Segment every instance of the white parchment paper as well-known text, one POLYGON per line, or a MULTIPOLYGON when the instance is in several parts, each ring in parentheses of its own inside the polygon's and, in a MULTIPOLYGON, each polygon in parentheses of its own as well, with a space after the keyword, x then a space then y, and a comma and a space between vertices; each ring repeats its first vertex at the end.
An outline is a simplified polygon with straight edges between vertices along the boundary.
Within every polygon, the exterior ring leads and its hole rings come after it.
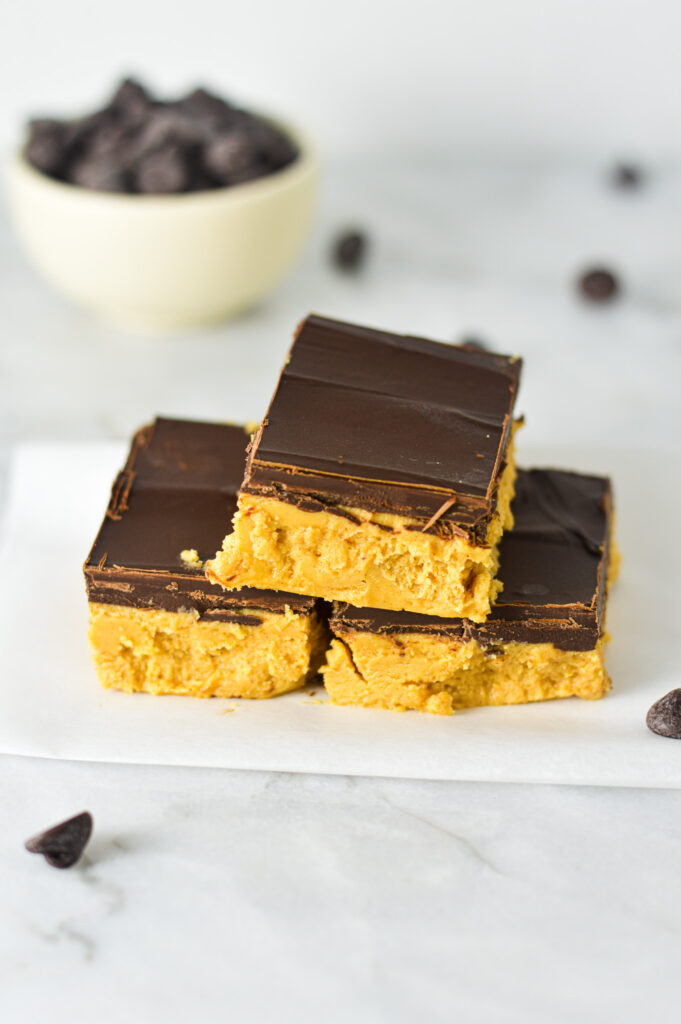
POLYGON ((681 629, 679 508, 681 504, 681 456, 675 452, 559 450, 521 453, 523 465, 557 465, 612 474, 615 483, 618 539, 623 552, 623 569, 610 603, 608 667, 614 683, 613 692, 601 702, 570 700, 515 707, 473 709, 448 717, 334 707, 303 691, 268 701, 251 702, 129 695, 101 690, 91 665, 86 637, 87 607, 81 568, 106 506, 111 482, 125 455, 124 446, 115 444, 36 444, 20 446, 15 452, 0 569, 0 752, 67 759, 420 778, 681 787, 681 743, 651 735, 644 722, 650 702, 681 683, 679 644, 681 629))

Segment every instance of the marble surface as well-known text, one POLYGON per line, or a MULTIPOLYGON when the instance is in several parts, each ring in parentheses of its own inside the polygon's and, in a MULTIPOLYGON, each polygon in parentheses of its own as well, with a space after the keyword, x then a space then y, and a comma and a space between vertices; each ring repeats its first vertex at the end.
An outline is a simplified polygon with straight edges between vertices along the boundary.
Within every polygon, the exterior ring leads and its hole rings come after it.
POLYGON ((2 1017, 9 1021, 82 1019, 155 1021, 453 1021, 479 1022, 671 1021, 678 988, 681 792, 399 781, 130 767, 3 759, 0 940, 2 1017), (95 834, 83 866, 60 873, 22 850, 20 841, 38 826, 85 807, 95 815, 95 834))
MULTIPOLYGON (((168 1021, 575 1021, 674 1020, 681 927, 679 860, 681 792, 383 780, 60 762, 4 757, 0 759, 0 1018, 14 1023, 45 1015, 58 1024, 76 1019, 168 1021), (60 873, 21 849, 27 835, 85 807, 95 814, 95 836, 80 867, 60 873)), ((640 192, 612 192, 597 165, 493 167, 463 163, 450 168, 358 162, 330 170, 317 233, 302 266, 269 303, 239 322, 196 335, 160 339, 119 335, 73 310, 38 284, 16 250, 4 217, 0 218, 0 307, 2 311, 0 451, 3 464, 15 441, 33 438, 122 438, 154 412, 236 419, 261 415, 295 323, 308 309, 447 339, 473 333, 527 359, 520 405, 528 414, 526 442, 559 449, 565 444, 622 445, 636 458, 652 447, 667 453, 671 472, 679 466, 681 359, 681 169, 655 167, 640 192), (374 244, 366 274, 341 278, 329 266, 325 254, 332 231, 354 221, 369 227, 374 244), (603 261, 617 268, 625 284, 622 299, 609 307, 591 307, 577 298, 571 281, 582 267, 603 261)))

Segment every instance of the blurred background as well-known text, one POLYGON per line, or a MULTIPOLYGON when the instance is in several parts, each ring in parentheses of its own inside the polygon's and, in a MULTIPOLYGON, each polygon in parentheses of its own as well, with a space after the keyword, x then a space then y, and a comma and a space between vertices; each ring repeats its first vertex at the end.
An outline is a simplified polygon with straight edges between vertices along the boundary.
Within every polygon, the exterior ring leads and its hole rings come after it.
POLYGON ((397 5, 389 0, 347 0, 342 5, 308 0, 252 0, 248 3, 197 0, 189 6, 125 0, 103 10, 83 0, 67 0, 55 6, 36 0, 4 0, 5 41, 0 77, 0 123, 3 136, 10 142, 27 111, 87 109, 121 75, 136 71, 161 91, 175 92, 203 81, 261 107, 286 112, 304 122, 329 153, 456 154, 587 157, 609 159, 615 151, 651 158, 681 155, 681 96, 678 65, 681 9, 667 0, 480 0, 476 3, 425 0, 413 5, 397 5))
POLYGON ((665 0, 482 1, 475 4, 429 0, 405 8, 383 0, 350 0, 340 6, 303 0, 254 0, 247 4, 198 0, 189 7, 127 0, 105 10, 79 0, 54 5, 10 0, 2 6, 3 59, 0 65, 0 138, 7 153, 18 145, 28 116, 72 114, 100 107, 123 75, 134 74, 165 99, 200 84, 257 110, 271 111, 309 132, 323 156, 321 187, 314 229, 298 266, 266 300, 234 322, 160 338, 123 333, 82 312, 49 288, 32 272, 13 236, 5 204, 0 211, 3 402, 0 419, 3 458, 14 442, 34 438, 126 437, 140 423, 157 413, 237 420, 261 417, 296 323, 310 311, 451 341, 473 337, 501 351, 519 353, 527 359, 520 405, 529 416, 523 444, 676 445, 681 427, 677 406, 681 343, 681 71, 678 60, 681 8, 665 0), (367 236, 367 257, 356 273, 340 273, 329 255, 339 234, 355 227, 367 236), (577 278, 594 266, 613 272, 620 290, 612 302, 590 302, 578 291, 577 278), (622 163, 637 173, 633 188, 617 182, 622 163))

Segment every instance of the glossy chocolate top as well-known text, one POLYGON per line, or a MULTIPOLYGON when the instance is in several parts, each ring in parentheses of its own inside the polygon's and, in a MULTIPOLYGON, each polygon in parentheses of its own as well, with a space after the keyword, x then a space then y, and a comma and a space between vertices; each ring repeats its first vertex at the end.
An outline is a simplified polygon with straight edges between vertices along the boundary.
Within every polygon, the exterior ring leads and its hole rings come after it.
POLYGON ((259 624, 258 611, 283 612, 287 604, 293 611, 309 611, 315 602, 311 598, 246 588, 231 593, 207 581, 201 567, 186 564, 180 557, 181 551, 195 549, 201 561, 212 558, 222 542, 236 508, 236 494, 242 478, 248 436, 242 427, 159 418, 136 434, 125 467, 116 478, 104 520, 84 568, 90 601, 169 610, 196 609, 202 617, 259 624))
POLYGON ((508 441, 521 364, 518 359, 360 327, 310 315, 300 327, 265 420, 251 447, 243 490, 311 507, 353 506, 427 520, 451 500, 440 522, 468 533, 480 522, 487 523, 495 505, 497 484, 508 441))
POLYGON ((611 513, 611 491, 608 479, 553 470, 532 470, 519 472, 513 508, 516 526, 504 534, 501 544, 499 577, 505 586, 485 624, 475 624, 463 619, 447 619, 402 612, 355 608, 345 604, 335 604, 330 626, 340 635, 350 632, 375 632, 389 635, 414 633, 475 639, 484 647, 511 642, 552 643, 565 650, 592 650, 602 633, 607 584, 606 580, 611 513))

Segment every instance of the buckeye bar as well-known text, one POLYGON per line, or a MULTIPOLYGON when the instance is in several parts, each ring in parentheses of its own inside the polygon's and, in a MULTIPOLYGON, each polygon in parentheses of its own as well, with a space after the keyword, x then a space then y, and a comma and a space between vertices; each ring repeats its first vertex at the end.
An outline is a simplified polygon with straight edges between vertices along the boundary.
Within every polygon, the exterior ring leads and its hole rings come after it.
POLYGON ((247 436, 241 427, 160 418, 136 434, 126 465, 116 479, 104 521, 84 568, 90 612, 90 639, 99 678, 105 687, 159 694, 265 698, 302 686, 317 669, 323 656, 326 634, 316 612, 313 598, 253 589, 230 594, 206 580, 201 562, 214 551, 236 507, 236 493, 243 474, 247 436))
POLYGON ((458 619, 447 620, 414 614, 335 606, 330 623, 334 637, 323 673, 327 690, 336 703, 451 714, 455 709, 483 705, 513 704, 571 696, 593 699, 604 696, 610 685, 604 666, 604 624, 608 579, 615 567, 611 547, 611 493, 608 479, 551 470, 519 471, 514 508, 516 526, 501 541, 501 574, 505 589, 484 625, 458 619))
POLYGON ((521 360, 309 316, 300 327, 265 420, 251 444, 233 530, 207 571, 227 589, 245 586, 281 589, 364 606, 484 620, 497 593, 498 544, 504 530, 512 527, 511 504, 515 479, 512 418, 521 360))

